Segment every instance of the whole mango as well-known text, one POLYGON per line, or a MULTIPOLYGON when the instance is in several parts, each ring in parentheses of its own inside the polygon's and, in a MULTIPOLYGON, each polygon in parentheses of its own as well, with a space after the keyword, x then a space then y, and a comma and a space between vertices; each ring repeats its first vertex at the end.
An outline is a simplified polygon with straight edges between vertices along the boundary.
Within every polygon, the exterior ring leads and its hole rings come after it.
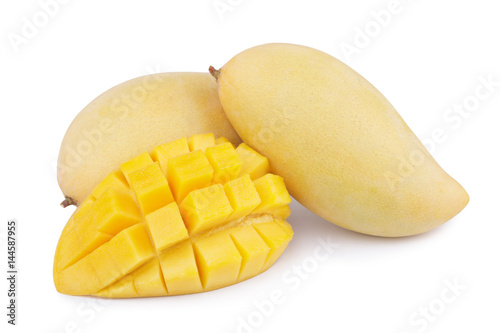
POLYGON ((325 219, 342 227, 366 234, 392 237, 419 234, 432 229, 451 219, 467 205, 469 198, 465 190, 440 167, 385 97, 364 78, 348 66, 328 54, 305 46, 277 43, 253 47, 235 56, 219 70, 209 69, 218 82, 219 97, 226 114, 242 140, 268 158, 273 172, 283 177, 291 195, 306 207, 325 219))
POLYGON ((65 198, 62 205, 79 204, 89 195, 91 191, 106 175, 119 167, 121 162, 128 160, 145 151, 149 151, 159 144, 199 133, 213 132, 217 137, 221 136, 236 144, 241 142, 222 109, 217 94, 217 87, 208 73, 160 73, 136 78, 117 85, 100 95, 84 108, 75 118, 69 127, 62 142, 59 153, 57 179, 65 198))

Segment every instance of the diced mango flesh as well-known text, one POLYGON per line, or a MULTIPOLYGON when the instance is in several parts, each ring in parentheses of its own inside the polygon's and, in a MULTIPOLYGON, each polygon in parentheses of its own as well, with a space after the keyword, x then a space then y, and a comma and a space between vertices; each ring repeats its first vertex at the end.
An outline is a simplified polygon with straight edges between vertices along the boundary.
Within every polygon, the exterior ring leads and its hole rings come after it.
POLYGON ((194 245, 195 253, 200 271, 200 276, 204 290, 210 290, 236 283, 238 279, 242 258, 234 243, 228 234, 224 233, 220 233, 198 240, 194 245))
POLYGON ((239 177, 246 174, 250 175, 251 179, 255 180, 263 176, 271 171, 270 165, 268 159, 260 154, 250 147, 244 143, 242 143, 236 148, 236 152, 240 157, 243 162, 240 172, 239 177))
POLYGON ((287 205, 276 208, 267 212, 269 213, 277 218, 284 220, 285 220, 291 215, 291 211, 289 206, 287 205))
POLYGON ((245 280, 253 276, 255 271, 261 271, 266 261, 268 254, 271 249, 257 232, 252 225, 247 225, 231 230, 230 235, 235 245, 239 251, 242 257, 242 262, 239 274, 239 281, 245 280))
POLYGON ((266 260, 264 264, 263 271, 267 270, 275 261, 279 258, 291 239, 292 236, 291 229, 288 224, 287 226, 284 221, 280 220, 276 220, 272 222, 256 223, 253 226, 257 232, 263 239, 271 249, 266 260))
POLYGON ((153 163, 153 161, 150 155, 146 152, 124 163, 120 166, 120 168, 123 173, 123 174, 127 181, 129 181, 129 174, 145 167, 148 165, 153 163))
POLYGON ((189 237, 187 230, 176 202, 173 202, 147 215, 146 214, 145 219, 147 224, 154 244, 157 252, 161 252, 167 248, 189 237))
POLYGON ((130 185, 137 199, 140 208, 143 214, 145 215, 158 209, 174 201, 174 199, 170 190, 169 185, 160 168, 158 162, 156 162, 129 174, 129 179, 130 185))
POLYGON ((212 133, 209 133, 205 134, 197 134, 192 136, 188 139, 188 143, 190 151, 202 150, 204 152, 206 148, 211 147, 215 145, 215 141, 214 134, 212 133))
POLYGON ((56 251, 54 266, 54 279, 57 290, 69 295, 91 295, 114 298, 143 297, 186 294, 206 291, 228 286, 255 276, 269 268, 283 252, 293 235, 290 225, 284 220, 290 213, 288 206, 290 199, 281 177, 268 174, 268 160, 247 146, 243 155, 225 139, 214 140, 213 135, 197 135, 187 139, 182 139, 156 147, 151 155, 144 153, 121 165, 120 169, 107 176, 73 214, 62 233, 56 251))
POLYGON ((90 196, 82 202, 79 206, 77 210, 73 213, 62 232, 61 237, 73 230, 75 226, 79 224, 81 219, 83 218, 87 218, 86 216, 88 212, 90 212, 92 207, 95 200, 92 196, 90 196))
POLYGON ((210 185, 213 177, 213 169, 205 155, 199 150, 180 156, 170 159, 169 162, 167 174, 168 182, 172 189, 174 196, 178 202, 182 201, 187 194, 192 191, 210 185))
POLYGON ((214 171, 213 180, 214 183, 219 183, 223 184, 237 177, 243 164, 241 159, 233 147, 231 143, 228 142, 211 147, 208 147, 205 152, 205 154, 211 165, 214 171))
POLYGON ((247 215, 255 209, 261 202, 260 196, 251 180, 249 175, 246 175, 228 182, 224 186, 225 195, 226 195, 232 207, 233 212, 229 217, 230 220, 235 220, 247 215))
POLYGON ((91 221, 96 228, 101 232, 113 235, 117 234, 121 230, 138 223, 141 221, 141 215, 129 192, 124 192, 112 189, 108 189, 101 197, 95 201, 92 208, 93 218, 91 221))
POLYGON ((227 138, 223 137, 220 137, 215 140, 215 145, 217 145, 225 143, 230 142, 227 138))
POLYGON ((168 295, 174 295, 194 293, 203 291, 192 244, 189 239, 170 250, 160 255, 159 259, 162 272, 167 289, 168 295))
POLYGON ((162 296, 167 295, 167 291, 164 284, 161 272, 161 268, 158 260, 152 260, 133 273, 134 279, 134 286, 136 291, 139 296, 162 296))
POLYGON ((283 179, 279 176, 271 174, 266 174, 266 175, 254 181, 255 187, 261 199, 261 203, 257 206, 253 212, 256 213, 274 210, 287 205, 291 202, 291 198, 285 186, 283 179))
POLYGON ((117 170, 117 171, 110 173, 107 177, 96 186, 91 193, 91 196, 94 200, 100 198, 103 193, 110 188, 123 191, 128 191, 129 187, 124 175, 121 170, 117 170))
POLYGON ((158 162, 164 175, 167 175, 168 163, 169 159, 182 155, 186 154, 190 152, 186 137, 178 140, 161 145, 154 148, 151 154, 152 159, 158 162))
POLYGON ((194 234, 203 231, 207 230, 220 225, 225 222, 233 210, 229 201, 224 192, 223 186, 219 184, 216 184, 208 187, 190 192, 182 202, 180 206, 181 213, 184 218, 185 222, 190 234, 194 234))

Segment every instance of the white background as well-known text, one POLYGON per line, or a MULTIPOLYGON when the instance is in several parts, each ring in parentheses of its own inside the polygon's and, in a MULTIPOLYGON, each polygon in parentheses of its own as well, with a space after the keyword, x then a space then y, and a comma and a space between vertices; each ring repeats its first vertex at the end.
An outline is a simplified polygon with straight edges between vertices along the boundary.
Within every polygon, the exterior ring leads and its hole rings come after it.
POLYGON ((222 14, 215 9, 213 0, 195 1, 70 1, 57 7, 45 23, 41 1, 3 1, 0 6, 1 38, 0 84, 1 140, 1 267, 5 273, 6 251, 6 219, 17 218, 19 227, 18 327, 6 325, 6 278, 0 283, 2 332, 69 332, 269 332, 498 332, 500 328, 499 216, 500 94, 500 22, 497 3, 490 0, 458 1, 402 0, 384 24, 376 23, 374 14, 392 7, 390 0, 362 1, 307 1, 221 0, 231 8, 222 14), (358 71, 386 95, 421 140, 425 141, 440 164, 467 189, 472 201, 455 219, 424 235, 399 239, 384 239, 357 234, 332 225, 293 202, 290 220, 296 234, 285 253, 269 271, 244 283, 208 293, 186 296, 102 302, 94 298, 64 296, 56 292, 52 280, 52 261, 59 234, 74 209, 58 207, 62 197, 57 183, 55 167, 60 143, 72 119, 93 98, 118 83, 147 73, 169 71, 206 71, 209 65, 220 67, 234 55, 248 47, 268 42, 290 42, 314 47, 334 55, 358 71), (452 122, 443 118, 451 107, 470 102, 469 113, 452 122), (474 95, 484 77, 497 82, 488 96, 479 101, 474 95), (314 255, 321 242, 329 239, 337 245, 321 262, 314 255), (40 26, 33 34, 23 37, 23 26, 33 21, 40 26), (281 303, 269 306, 271 295, 282 291, 281 303), (429 140, 439 130, 445 138, 432 145, 429 140), (10 42, 14 35, 25 39, 19 46, 10 42), (352 56, 343 51, 348 44, 357 49, 352 56), (358 31, 371 28, 368 42, 358 31), (449 284, 460 284, 459 290, 449 290, 449 284), (418 312, 430 308, 428 318, 418 312), (307 273, 297 276, 297 266, 307 273))

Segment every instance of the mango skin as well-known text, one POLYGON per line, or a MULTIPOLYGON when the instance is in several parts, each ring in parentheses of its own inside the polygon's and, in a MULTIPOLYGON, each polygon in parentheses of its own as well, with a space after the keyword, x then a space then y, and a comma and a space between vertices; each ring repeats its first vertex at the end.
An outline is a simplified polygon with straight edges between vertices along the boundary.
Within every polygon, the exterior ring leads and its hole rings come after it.
POLYGON ((78 114, 69 127, 62 142, 59 154, 57 177, 59 185, 64 195, 71 198, 77 204, 82 202, 96 185, 108 174, 119 167, 121 162, 129 159, 162 143, 172 141, 176 138, 190 136, 198 133, 213 132, 216 137, 223 136, 236 145, 242 142, 232 127, 223 111, 217 95, 217 87, 209 73, 160 73, 136 78, 117 85, 97 97, 78 114))
POLYGON ((268 158, 273 172, 283 177, 291 195, 307 208, 329 221, 344 228, 370 235, 393 237, 414 235, 428 231, 451 219, 467 205, 469 198, 465 190, 440 167, 385 97, 364 78, 342 62, 324 52, 303 46, 288 44, 266 44, 248 49, 235 56, 218 71, 212 74, 217 78, 220 101, 229 119, 243 141, 268 158))

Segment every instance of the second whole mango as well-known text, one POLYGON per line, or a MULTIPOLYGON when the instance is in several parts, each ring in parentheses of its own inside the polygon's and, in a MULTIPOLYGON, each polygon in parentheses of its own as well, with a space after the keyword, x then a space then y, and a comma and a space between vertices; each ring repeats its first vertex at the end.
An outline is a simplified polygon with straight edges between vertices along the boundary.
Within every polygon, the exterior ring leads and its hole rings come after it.
POLYGON ((268 158, 273 172, 283 177, 290 192, 301 204, 327 220, 344 228, 371 235, 392 237, 413 235, 428 231, 451 219, 467 205, 469 198, 465 190, 440 167, 385 97, 363 77, 342 62, 323 52, 305 46, 275 43, 257 46, 244 51, 234 57, 218 71, 211 67, 210 71, 217 81, 219 96, 223 109, 242 140, 268 158), (409 168, 401 168, 402 161, 408 161, 409 168))

